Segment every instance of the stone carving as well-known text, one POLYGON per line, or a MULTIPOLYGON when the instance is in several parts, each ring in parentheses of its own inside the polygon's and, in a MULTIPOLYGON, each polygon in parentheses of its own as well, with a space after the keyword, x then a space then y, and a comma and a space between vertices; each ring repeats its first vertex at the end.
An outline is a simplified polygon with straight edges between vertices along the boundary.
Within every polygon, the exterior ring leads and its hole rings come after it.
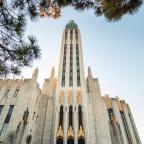
POLYGON ((28 109, 28 107, 26 111, 24 111, 23 120, 24 127, 26 125, 27 125, 29 113, 28 109))

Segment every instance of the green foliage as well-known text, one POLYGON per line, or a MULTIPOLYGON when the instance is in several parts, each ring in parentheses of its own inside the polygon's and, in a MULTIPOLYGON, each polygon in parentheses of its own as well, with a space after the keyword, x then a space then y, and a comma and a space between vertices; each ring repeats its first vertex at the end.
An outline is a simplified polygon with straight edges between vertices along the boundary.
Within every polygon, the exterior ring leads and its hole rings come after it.
MULTIPOLYGON (((105 16, 105 18, 109 21, 116 21, 121 19, 123 15, 129 14, 131 15, 137 12, 141 5, 142 5, 143 1, 144 0, 53 0, 48 3, 48 6, 46 2, 45 5, 47 5, 47 7, 44 12, 45 12, 45 14, 49 13, 49 9, 52 5, 57 4, 58 4, 60 11, 63 7, 67 6, 71 6, 75 8, 76 10, 81 11, 82 11, 86 9, 92 9, 96 15, 97 16, 105 16)), ((41 1, 45 1, 47 0, 43 0, 41 1)), ((60 16, 61 14, 57 15, 60 16)))
POLYGON ((142 0, 103 0, 105 1, 101 2, 101 5, 97 8, 95 12, 97 16, 102 15, 104 15, 108 21, 116 21, 121 19, 123 15, 124 16, 126 14, 133 14, 138 11, 138 10, 142 4, 142 0))
POLYGON ((35 37, 33 36, 29 36, 27 40, 24 39, 24 34, 26 27, 26 15, 29 15, 32 20, 37 19, 35 18, 39 15, 38 14, 36 10, 37 9, 35 5, 29 3, 29 5, 27 8, 27 12, 26 10, 24 2, 22 0, 18 0, 14 1, 13 5, 8 5, 6 0, 2 0, 0 6, 0 76, 6 76, 11 73, 18 75, 21 73, 21 69, 26 66, 31 66, 32 62, 36 59, 40 57, 40 50, 35 37))

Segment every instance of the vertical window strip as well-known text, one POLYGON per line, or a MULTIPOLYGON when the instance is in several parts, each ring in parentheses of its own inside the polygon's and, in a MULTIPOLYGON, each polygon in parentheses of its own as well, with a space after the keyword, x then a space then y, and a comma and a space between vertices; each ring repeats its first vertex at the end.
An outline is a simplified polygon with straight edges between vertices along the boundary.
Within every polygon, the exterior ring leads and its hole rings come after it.
POLYGON ((129 144, 132 144, 132 142, 129 130, 125 116, 123 111, 120 111, 120 113, 123 123, 124 127, 127 137, 127 139, 129 144))
POLYGON ((64 51, 63 58, 63 62, 62 75, 62 81, 61 86, 64 87, 65 85, 65 78, 66 64, 66 58, 67 46, 68 45, 64 44, 64 51))
MULTIPOLYGON (((63 111, 64 113, 63 108, 64 110, 63 105, 60 106, 59 120, 59 129, 61 127, 63 131, 63 111)), ((59 135, 56 139, 56 144, 63 144, 63 137, 59 137, 59 135)))
POLYGON ((69 111, 69 128, 70 126, 73 127, 73 121, 72 123, 73 119, 73 108, 70 104, 69 111))
POLYGON ((78 110, 78 114, 79 122, 79 129, 81 125, 82 126, 83 126, 82 123, 82 108, 79 104, 78 110))
POLYGON ((75 30, 76 41, 78 41, 78 30, 75 30))
POLYGON ((112 125, 112 122, 114 117, 114 113, 112 108, 108 108, 109 119, 112 125))
POLYGON ((0 105, 0 115, 1 115, 4 105, 0 105))
POLYGON ((77 70, 77 86, 81 86, 80 75, 80 70, 79 57, 79 48, 77 43, 76 45, 76 56, 77 70))
POLYGON ((8 112, 8 113, 5 120, 0 133, 1 136, 2 132, 6 131, 7 128, 10 120, 11 118, 12 113, 13 111, 14 105, 10 105, 8 112))
POLYGON ((70 39, 72 42, 73 36, 73 30, 70 30, 70 39))
POLYGON ((70 44, 70 65, 69 78, 69 86, 73 86, 73 46, 74 45, 70 44))
POLYGON ((67 40, 67 36, 68 32, 66 30, 65 32, 65 42, 67 40))
POLYGON ((19 90, 17 89, 14 94, 13 97, 17 97, 19 90))
POLYGON ((59 127, 60 125, 63 129, 63 106, 61 104, 60 109, 60 114, 59 123, 59 127))
POLYGON ((6 90, 5 95, 4 93, 4 97, 8 97, 8 94, 10 90, 6 90))
POLYGON ((139 139, 134 125, 132 118, 130 113, 129 112, 129 117, 133 131, 136 139, 137 143, 139 143, 139 139))

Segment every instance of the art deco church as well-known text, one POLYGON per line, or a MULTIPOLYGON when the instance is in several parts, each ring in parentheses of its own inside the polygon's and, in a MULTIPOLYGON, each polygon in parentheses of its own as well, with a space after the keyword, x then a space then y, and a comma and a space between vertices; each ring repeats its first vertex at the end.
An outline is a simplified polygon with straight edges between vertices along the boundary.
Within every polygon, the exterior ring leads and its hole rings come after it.
POLYGON ((90 67, 88 70, 88 75, 85 79, 83 60, 80 30, 79 30, 77 25, 71 20, 65 27, 63 32, 61 49, 58 73, 58 77, 56 79, 54 72, 54 68, 52 69, 50 78, 45 80, 41 90, 37 82, 38 73, 38 69, 35 69, 30 79, 1 79, 0 82, 0 143, 5 143, 9 141, 14 142, 10 144, 141 144, 138 132, 130 109, 127 103, 117 97, 111 99, 108 95, 102 96, 101 93, 98 79, 93 77, 90 67))

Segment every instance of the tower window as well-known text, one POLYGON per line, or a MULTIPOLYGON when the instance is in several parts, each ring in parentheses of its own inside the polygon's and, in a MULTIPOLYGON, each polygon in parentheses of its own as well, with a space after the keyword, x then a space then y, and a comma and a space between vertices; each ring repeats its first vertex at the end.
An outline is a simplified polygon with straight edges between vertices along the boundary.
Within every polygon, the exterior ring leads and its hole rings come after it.
POLYGON ((77 63, 79 63, 79 56, 77 54, 76 60, 77 58, 77 63))
POLYGON ((79 123, 79 127, 82 126, 82 108, 79 104, 78 109, 78 113, 79 123))
POLYGON ((109 119, 112 125, 112 121, 114 116, 113 109, 111 108, 108 109, 109 119))
POLYGON ((65 79, 66 78, 62 77, 62 86, 65 86, 65 79))
POLYGON ((67 40, 67 33, 69 32, 65 31, 65 40, 67 40))
POLYGON ((4 97, 8 97, 8 94, 10 90, 6 90, 5 95, 4 93, 4 97))
POLYGON ((73 86, 73 46, 74 45, 70 44, 70 65, 69 78, 69 86, 73 86))
POLYGON ((0 134, 2 134, 2 132, 6 131, 7 128, 11 117, 13 111, 14 105, 10 105, 9 110, 3 125, 1 130, 0 134))
POLYGON ((76 29, 75 32, 76 40, 78 40, 78 31, 76 29))
POLYGON ((78 53, 78 44, 76 44, 76 50, 78 53))
POLYGON ((74 39, 73 38, 73 30, 70 30, 70 40, 74 39))
POLYGON ((60 109, 60 114, 59 123, 59 127, 61 125, 63 128, 63 106, 61 104, 60 109))
POLYGON ((13 97, 17 97, 19 91, 18 88, 15 92, 13 97))
POLYGON ((129 118, 134 132, 135 136, 137 142, 140 143, 139 140, 135 127, 130 113, 129 114, 129 118))
POLYGON ((69 126, 73 126, 72 119, 73 121, 73 108, 70 104, 69 111, 69 126))
POLYGON ((73 81, 72 76, 70 76, 69 85, 69 86, 73 86, 73 81))
POLYGON ((120 111, 120 113, 122 120, 124 128, 126 133, 127 139, 129 144, 132 144, 132 141, 129 130, 125 116, 124 112, 122 111, 120 111))
POLYGON ((65 76, 66 62, 66 56, 67 46, 68 45, 64 44, 64 49, 63 62, 62 75, 62 80, 61 85, 62 87, 65 86, 65 76))
POLYGON ((64 51, 64 56, 66 53, 66 51, 64 51))
POLYGON ((76 44, 76 56, 77 70, 77 86, 81 86, 80 75, 80 71, 79 58, 79 51, 78 44, 76 44))
POLYGON ((80 77, 77 77, 77 86, 81 86, 80 77))
POLYGON ((1 115, 4 105, 0 105, 0 113, 1 115))
POLYGON ((79 68, 79 62, 77 62, 77 71, 79 68))

